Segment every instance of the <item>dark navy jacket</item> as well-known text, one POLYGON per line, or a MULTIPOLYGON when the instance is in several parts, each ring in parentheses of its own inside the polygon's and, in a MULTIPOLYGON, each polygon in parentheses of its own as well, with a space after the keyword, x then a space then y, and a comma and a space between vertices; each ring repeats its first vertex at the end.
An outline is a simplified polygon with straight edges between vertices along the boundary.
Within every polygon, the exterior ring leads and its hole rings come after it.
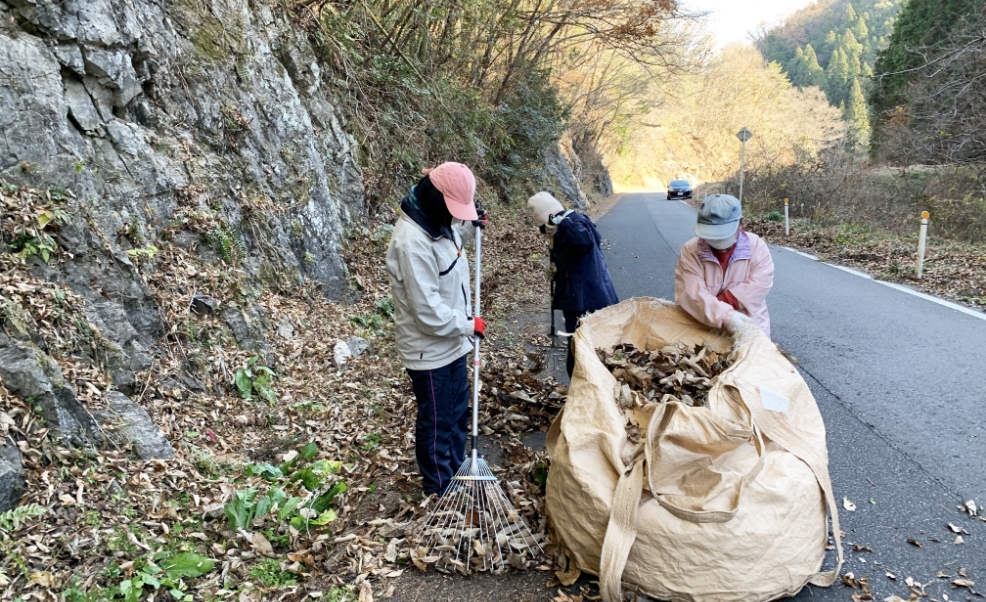
POLYGON ((589 312, 599 310, 619 302, 600 248, 601 238, 595 226, 587 216, 577 212, 571 212, 561 221, 553 238, 551 258, 557 269, 555 278, 556 286, 553 304, 555 309, 566 311, 589 312))

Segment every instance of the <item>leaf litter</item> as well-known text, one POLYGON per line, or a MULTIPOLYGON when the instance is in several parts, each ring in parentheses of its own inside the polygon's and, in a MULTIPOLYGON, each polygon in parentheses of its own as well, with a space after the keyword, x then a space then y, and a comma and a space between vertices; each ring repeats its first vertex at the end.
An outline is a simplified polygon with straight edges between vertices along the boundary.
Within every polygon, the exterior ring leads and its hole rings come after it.
MULTIPOLYGON (((245 277, 233 247, 229 265, 208 251, 166 243, 133 263, 156 297, 168 332, 156 342, 154 366, 139 375, 134 400, 144 407, 175 449, 175 460, 134 461, 125 445, 96 450, 61 447, 27 401, 11 396, 0 380, 0 435, 16 442, 22 453, 27 490, 20 504, 44 513, 0 534, 0 601, 28 594, 40 599, 76 592, 116 591, 139 584, 147 593, 159 572, 186 553, 200 559, 198 569, 174 580, 176 593, 220 600, 302 600, 310 594, 371 596, 394 590, 385 583, 400 576, 413 563, 414 527, 435 501, 422 498, 413 455, 415 399, 397 357, 387 309, 389 286, 383 263, 387 229, 359 229, 351 236, 345 258, 354 295, 348 306, 326 300, 316 283, 279 280, 263 291, 245 277), (254 308, 269 347, 241 350, 217 313, 191 309, 201 295, 242 312, 254 308), (238 371, 253 364, 270 369, 272 397, 245 394, 238 371), (373 350, 338 369, 332 353, 337 342, 355 335, 368 339, 373 350), (333 483, 345 486, 321 514, 307 507, 333 483), (233 513, 247 523, 233 531, 227 511, 244 491, 256 496, 233 513)), ((538 356, 491 348, 484 371, 484 423, 502 438, 503 466, 494 468, 507 495, 550 553, 541 571, 568 567, 548 535, 542 494, 548 466, 547 452, 531 450, 512 437, 520 432, 546 429, 562 404, 566 390, 551 378, 537 378, 538 356)), ((90 409, 99 407, 113 384, 93 347, 98 331, 85 319, 86 302, 69 289, 36 277, 36 259, 1 253, 0 286, 6 318, 45 336, 46 347, 82 400, 90 409)), ((539 281, 544 243, 533 228, 491 226, 487 232, 484 311, 495 317, 539 302, 545 295, 529 283, 539 281)), ((203 247, 222 224, 217 216, 200 210, 194 186, 180 196, 178 215, 162 240, 181 230, 200 236, 203 247)), ((4 188, 4 229, 28 222, 52 204, 43 192, 4 188)), ((62 250, 52 250, 49 266, 72 260, 62 250)), ((97 232, 107 249, 116 247, 112 236, 97 232)))

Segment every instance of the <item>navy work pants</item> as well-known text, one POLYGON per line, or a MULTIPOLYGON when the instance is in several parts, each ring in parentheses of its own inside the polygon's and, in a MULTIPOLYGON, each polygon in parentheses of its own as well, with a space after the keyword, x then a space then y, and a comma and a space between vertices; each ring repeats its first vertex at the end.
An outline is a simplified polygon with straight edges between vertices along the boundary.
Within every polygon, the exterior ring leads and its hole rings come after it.
POLYGON ((416 437, 416 460, 423 479, 424 494, 443 493, 449 485, 453 476, 465 459, 465 446, 468 429, 469 397, 470 390, 467 367, 467 355, 439 369, 422 371, 407 369, 417 402, 416 437))

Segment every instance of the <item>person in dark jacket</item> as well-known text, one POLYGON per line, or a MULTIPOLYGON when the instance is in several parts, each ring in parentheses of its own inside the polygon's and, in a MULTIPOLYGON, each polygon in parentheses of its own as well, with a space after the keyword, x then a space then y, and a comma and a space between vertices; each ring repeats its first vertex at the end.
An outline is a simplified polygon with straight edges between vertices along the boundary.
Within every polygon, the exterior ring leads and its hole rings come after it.
MULTIPOLYGON (((574 333, 581 318, 587 314, 619 302, 600 248, 601 237, 591 219, 583 214, 572 210, 566 211, 559 201, 547 192, 540 192, 528 199, 528 206, 542 231, 552 239, 548 276, 556 283, 551 306, 563 312, 566 332, 574 333)), ((574 356, 570 345, 566 365, 570 377, 574 368, 574 356)))

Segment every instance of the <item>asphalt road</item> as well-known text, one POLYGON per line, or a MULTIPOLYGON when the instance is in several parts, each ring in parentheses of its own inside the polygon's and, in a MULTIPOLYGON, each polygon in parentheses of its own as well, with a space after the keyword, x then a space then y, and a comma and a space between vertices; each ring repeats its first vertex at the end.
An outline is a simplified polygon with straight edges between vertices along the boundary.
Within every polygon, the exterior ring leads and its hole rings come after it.
MULTIPOLYGON (((951 579, 935 577, 940 571, 955 578, 960 567, 986 593, 986 523, 959 512, 957 506, 971 499, 986 507, 986 321, 777 247, 771 247, 776 269, 774 287, 768 299, 774 340, 800 360, 802 373, 816 397, 827 426, 831 476, 838 501, 848 497, 858 508, 853 512, 840 508, 846 556, 843 572, 869 576, 877 601, 893 595, 908 599, 907 577, 925 585, 931 600, 976 600, 968 589, 951 588, 951 579), (959 545, 949 523, 968 531, 959 545), (910 538, 922 543, 922 548, 907 542, 910 538), (873 549, 856 551, 853 544, 873 549)), ((673 299, 675 264, 679 247, 694 234, 695 210, 680 201, 666 201, 663 194, 629 194, 598 221, 608 265, 619 297, 650 296, 673 299)), ((827 589, 808 587, 796 598, 807 600, 850 600, 851 589, 839 584, 827 589)))

